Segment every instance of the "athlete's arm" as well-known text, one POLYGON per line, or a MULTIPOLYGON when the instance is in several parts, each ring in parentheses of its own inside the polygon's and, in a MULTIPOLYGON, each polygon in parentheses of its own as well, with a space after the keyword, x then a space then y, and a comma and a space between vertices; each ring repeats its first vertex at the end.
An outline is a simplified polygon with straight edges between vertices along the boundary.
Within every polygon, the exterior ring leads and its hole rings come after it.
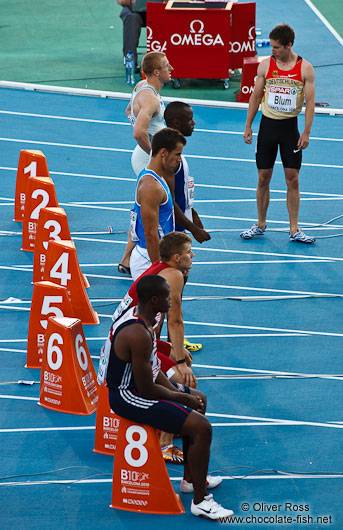
POLYGON ((155 95, 150 89, 144 89, 136 96, 135 103, 138 98, 139 110, 136 117, 136 122, 133 131, 133 135, 136 140, 138 144, 143 150, 149 154, 151 150, 151 145, 147 129, 149 125, 151 120, 158 110, 159 102, 158 98, 155 95))
POLYGON ((211 238, 210 234, 201 227, 186 217, 177 203, 173 200, 175 219, 176 223, 185 229, 192 233, 193 237, 200 243, 210 240, 211 238))
POLYGON ((166 200, 166 193, 158 182, 151 176, 147 175, 142 177, 139 182, 137 190, 137 198, 138 202, 141 206, 141 215, 147 251, 150 259, 152 263, 159 259, 159 238, 158 234, 159 218, 159 205, 166 200))
POLYGON ((302 70, 302 76, 304 83, 304 91, 306 104, 305 109, 305 127, 303 132, 298 141, 298 148, 303 149, 307 148, 309 144, 309 137, 312 125, 314 115, 315 99, 315 83, 314 85, 315 75, 314 70, 311 64, 304 60, 303 59, 302 70))
MULTIPOLYGON (((152 347, 152 339, 150 333, 140 324, 136 324, 123 329, 118 335, 117 340, 121 335, 121 343, 126 349, 130 350, 131 354, 132 369, 138 392, 141 396, 147 399, 160 399, 176 401, 197 410, 202 408, 202 401, 197 397, 177 391, 174 387, 171 389, 161 384, 157 384, 153 381, 153 377, 150 358, 152 347)), ((160 381, 164 379, 159 374, 156 378, 160 381)))
MULTIPOLYGON (((173 347, 174 356, 176 361, 185 359, 184 344, 184 328, 182 306, 182 293, 184 285, 184 277, 181 271, 169 268, 164 270, 159 273, 160 276, 164 277, 169 284, 170 288, 171 305, 167 315, 168 331, 169 337, 173 347)), ((186 362, 178 365, 178 371, 183 377, 183 383, 188 386, 196 388, 197 386, 197 381, 193 372, 186 362)))
POLYGON ((258 110, 263 94, 265 86, 267 73, 270 59, 269 58, 262 61, 259 66, 257 72, 257 77, 253 93, 252 93, 250 98, 246 122, 244 134, 244 139, 245 143, 252 144, 252 124, 258 110))

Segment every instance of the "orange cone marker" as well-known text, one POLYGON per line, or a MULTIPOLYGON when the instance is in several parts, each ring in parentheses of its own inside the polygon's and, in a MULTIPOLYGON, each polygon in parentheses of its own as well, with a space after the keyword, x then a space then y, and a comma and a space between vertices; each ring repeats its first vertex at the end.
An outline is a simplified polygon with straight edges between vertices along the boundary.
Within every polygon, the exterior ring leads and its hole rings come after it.
POLYGON ((112 503, 110 507, 129 511, 159 514, 181 514, 185 511, 179 496, 174 491, 165 465, 156 431, 153 427, 132 422, 121 417, 114 460, 112 492, 112 503))
POLYGON ((41 368, 45 341, 45 334, 47 329, 48 317, 53 316, 61 317, 65 316, 70 317, 74 316, 71 303, 68 297, 66 288, 50 282, 35 282, 34 284, 28 330, 27 355, 26 368, 41 368))
POLYGON ((14 221, 22 222, 24 216, 26 193, 27 177, 36 177, 37 175, 49 177, 49 172, 45 155, 40 150, 21 150, 19 158, 16 181, 15 198, 15 206, 14 221))
POLYGON ((95 444, 94 448, 94 452, 105 454, 114 455, 120 422, 120 417, 112 411, 109 404, 108 389, 105 385, 100 385, 98 388, 98 404, 96 416, 95 444))
POLYGON ((90 415, 96 410, 98 398, 96 376, 80 320, 75 318, 62 317, 49 317, 41 371, 40 388, 40 397, 39 404, 47 408, 66 413, 82 415, 90 415))
POLYGON ((67 287, 73 310, 75 316, 81 320, 83 324, 88 324, 90 325, 99 323, 99 319, 97 314, 92 307, 85 289, 83 278, 78 261, 75 245, 72 241, 63 240, 59 241, 50 240, 48 244, 48 251, 44 271, 44 281, 49 281, 67 287))
POLYGON ((38 221, 41 209, 50 206, 59 207, 56 195, 54 183, 50 177, 29 177, 27 181, 26 196, 25 207, 22 230, 22 250, 34 252, 37 227, 37 221, 38 221))

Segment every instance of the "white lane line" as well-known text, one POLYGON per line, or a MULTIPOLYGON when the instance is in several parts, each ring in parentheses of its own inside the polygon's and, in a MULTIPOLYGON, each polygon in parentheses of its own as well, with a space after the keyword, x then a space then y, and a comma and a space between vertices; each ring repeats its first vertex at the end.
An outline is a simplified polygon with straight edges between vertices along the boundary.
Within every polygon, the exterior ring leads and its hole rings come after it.
MULTIPOLYGON (((288 473, 280 475, 275 474, 265 475, 253 475, 249 476, 243 475, 234 475, 222 476, 223 480, 284 480, 305 479, 308 480, 326 479, 342 479, 343 475, 335 474, 294 474, 288 473)), ((107 484, 112 483, 112 477, 107 479, 80 479, 58 480, 41 481, 9 482, 0 482, 0 486, 29 486, 69 484, 76 486, 76 485, 95 484, 107 484)), ((176 477, 169 476, 170 480, 178 482, 181 480, 181 476, 174 476, 176 477)))
POLYGON ((26 428, 8 428, 0 429, 0 433, 4 433, 27 432, 37 432, 60 431, 66 431, 89 430, 95 430, 95 426, 73 426, 69 427, 44 427, 36 428, 38 427, 26 428))
POLYGON ((241 368, 226 366, 214 366, 199 364, 192 364, 192 367, 210 369, 225 370, 237 372, 254 373, 266 375, 291 376, 297 376, 307 378, 313 377, 314 378, 321 378, 338 380, 342 381, 342 376, 338 376, 327 374, 318 374, 308 373, 290 372, 278 371, 264 370, 248 368, 241 368))
POLYGON ((257 326, 233 325, 229 324, 209 323, 202 322, 188 321, 184 320, 184 324, 189 325, 193 325, 215 327, 227 328, 244 329, 254 330, 269 331, 286 332, 293 333, 291 332, 309 335, 327 336, 338 337, 343 337, 343 333, 323 332, 319 331, 307 330, 292 329, 282 328, 277 328, 257 326))
POLYGON ((312 0, 305 0, 306 3, 310 8, 318 17, 321 21, 343 47, 343 39, 328 21, 324 16, 315 6, 311 1, 312 0))
POLYGON ((27 353, 27 352, 26 348, 25 350, 20 349, 4 348, 0 348, 0 351, 12 352, 19 353, 27 353))
MULTIPOLYGON (((76 144, 72 144, 57 142, 52 142, 24 139, 0 137, 0 141, 36 145, 49 145, 55 147, 61 147, 102 151, 111 152, 132 153, 134 149, 128 149, 109 147, 105 147, 76 144)), ((206 155, 197 155, 187 154, 187 158, 203 159, 210 160, 251 163, 256 163, 254 159, 227 157, 222 157, 206 155)), ((302 163, 303 166, 324 168, 343 169, 343 165, 310 163, 302 163)), ((279 165, 283 165, 281 161, 274 162, 279 165)))
MULTIPOLYGON (((132 125, 128 122, 117 121, 103 120, 98 120, 87 118, 52 115, 41 114, 35 113, 28 113, 16 111, 0 110, 0 114, 24 116, 41 118, 62 120, 71 121, 92 123, 113 125, 124 126, 128 126, 132 125)), ((199 132, 219 134, 238 135, 243 136, 243 131, 214 130, 209 129, 195 128, 194 132, 199 132)), ((310 140, 339 141, 337 142, 343 141, 343 139, 310 137, 310 140)), ((257 133, 253 133, 254 136, 257 136, 257 133)))
POLYGON ((330 423, 314 422, 309 421, 293 420, 288 420, 277 418, 271 418, 250 416, 232 415, 228 414, 210 413, 206 412, 206 416, 214 417, 238 419, 245 419, 254 421, 259 420, 266 422, 278 422, 282 424, 289 425, 302 425, 320 427, 330 428, 343 429, 343 425, 330 423))
MULTIPOLYGON (((246 199, 240 198, 236 199, 220 199, 214 200, 210 199, 200 200, 195 199, 194 202, 195 204, 210 203, 208 204, 215 203, 237 203, 256 202, 256 198, 248 198, 246 199)), ((343 196, 337 196, 333 197, 302 197, 300 201, 333 201, 342 200, 343 196)), ((286 197, 284 198, 271 198, 268 202, 286 202, 286 197)))
POLYGON ((0 393, 0 399, 8 399, 32 401, 38 402, 39 400, 39 396, 37 397, 19 396, 11 395, 1 395, 0 393))

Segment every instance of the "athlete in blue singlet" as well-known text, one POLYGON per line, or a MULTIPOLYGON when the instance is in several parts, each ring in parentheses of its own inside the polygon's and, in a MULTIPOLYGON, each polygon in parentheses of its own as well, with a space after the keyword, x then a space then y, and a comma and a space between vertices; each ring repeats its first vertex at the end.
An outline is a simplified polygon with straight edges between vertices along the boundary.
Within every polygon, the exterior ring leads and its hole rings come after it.
POLYGON ((130 263, 131 275, 135 281, 153 262, 159 259, 159 241, 164 234, 174 230, 174 214, 172 197, 169 187, 161 175, 165 174, 174 173, 180 164, 182 151, 186 141, 183 135, 174 129, 164 128, 153 136, 152 143, 152 157, 146 169, 142 171, 137 182, 134 207, 131 213, 130 231, 132 240, 136 245, 131 254, 130 263))

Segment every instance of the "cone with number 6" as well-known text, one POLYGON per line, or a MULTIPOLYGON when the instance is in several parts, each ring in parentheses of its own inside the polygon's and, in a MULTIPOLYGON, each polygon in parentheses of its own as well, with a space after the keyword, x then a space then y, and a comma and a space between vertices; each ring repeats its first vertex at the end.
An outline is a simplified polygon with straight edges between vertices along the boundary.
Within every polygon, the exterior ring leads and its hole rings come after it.
POLYGON ((66 413, 85 415, 92 414, 96 409, 98 401, 96 375, 88 349, 80 319, 64 317, 49 317, 48 322, 42 364, 40 384, 40 395, 39 404, 47 408, 66 413))
POLYGON ((83 278, 78 261, 75 245, 72 241, 63 240, 57 241, 50 240, 48 244, 48 251, 44 271, 44 281, 50 281, 66 287, 68 291, 75 317, 79 318, 83 324, 93 325, 99 323, 99 319, 97 314, 92 307, 85 289, 83 278))

